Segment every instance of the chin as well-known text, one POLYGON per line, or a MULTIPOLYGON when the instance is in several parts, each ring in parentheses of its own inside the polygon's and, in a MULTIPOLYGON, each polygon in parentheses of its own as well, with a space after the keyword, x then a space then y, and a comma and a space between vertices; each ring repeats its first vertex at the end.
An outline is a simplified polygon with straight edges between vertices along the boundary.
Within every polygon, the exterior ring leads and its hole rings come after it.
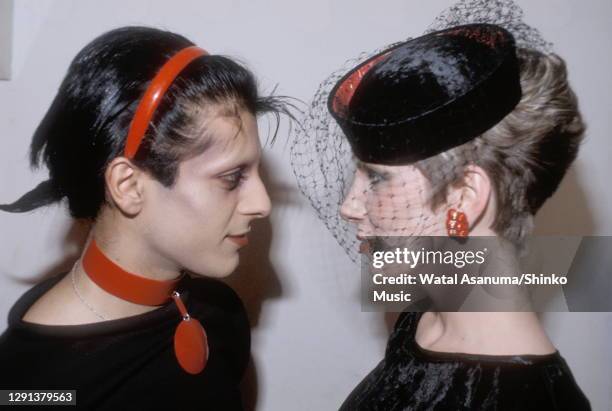
POLYGON ((233 273, 236 269, 239 263, 239 259, 237 255, 234 257, 229 257, 223 260, 219 259, 215 260, 212 265, 210 261, 205 264, 188 270, 196 276, 214 278, 223 278, 227 277, 233 273))

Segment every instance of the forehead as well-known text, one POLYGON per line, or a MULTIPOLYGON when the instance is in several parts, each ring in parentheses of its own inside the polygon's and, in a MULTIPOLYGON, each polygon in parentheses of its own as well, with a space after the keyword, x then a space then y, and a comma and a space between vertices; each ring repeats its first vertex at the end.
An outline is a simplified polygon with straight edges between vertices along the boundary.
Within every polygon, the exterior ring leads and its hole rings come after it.
POLYGON ((200 153, 182 163, 182 168, 210 169, 232 164, 246 164, 258 161, 261 152, 256 117, 244 109, 234 113, 219 111, 202 116, 200 131, 196 135, 202 141, 198 144, 200 153))
POLYGON ((418 168, 412 164, 406 165, 385 165, 360 161, 358 159, 357 164, 357 168, 363 171, 371 170, 380 173, 386 173, 395 175, 399 175, 413 178, 417 177, 421 174, 418 168))

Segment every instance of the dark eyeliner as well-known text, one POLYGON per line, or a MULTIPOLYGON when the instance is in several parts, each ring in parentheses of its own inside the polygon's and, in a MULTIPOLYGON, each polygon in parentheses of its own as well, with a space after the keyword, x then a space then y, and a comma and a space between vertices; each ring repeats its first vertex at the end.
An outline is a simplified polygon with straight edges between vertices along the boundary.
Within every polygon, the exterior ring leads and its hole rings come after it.
POLYGON ((368 167, 364 167, 371 184, 373 185, 378 183, 382 181, 387 181, 388 177, 386 173, 380 173, 368 167))
POLYGON ((241 168, 235 170, 229 173, 224 174, 219 176, 223 181, 228 191, 231 191, 237 188, 244 179, 244 170, 241 166, 241 168))

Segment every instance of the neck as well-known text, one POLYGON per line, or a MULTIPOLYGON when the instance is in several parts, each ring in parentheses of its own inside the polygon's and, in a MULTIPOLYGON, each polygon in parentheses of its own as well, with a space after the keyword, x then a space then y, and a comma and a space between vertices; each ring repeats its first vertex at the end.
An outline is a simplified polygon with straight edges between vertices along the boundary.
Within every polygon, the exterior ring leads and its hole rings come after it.
POLYGON ((95 239, 98 248, 106 258, 123 270, 148 280, 161 281, 173 280, 180 276, 180 269, 166 262, 157 254, 147 247, 146 242, 131 234, 131 230, 111 231, 104 225, 95 224, 87 241, 80 259, 74 268, 74 281, 80 296, 100 315, 107 319, 116 319, 141 314, 159 308, 155 305, 143 304, 128 301, 117 296, 101 287, 88 275, 83 266, 83 259, 93 239, 95 239))
MULTIPOLYGON (((455 352, 489 355, 517 355, 526 354, 543 355, 552 353, 556 350, 542 327, 536 314, 524 309, 529 306, 524 294, 520 288, 493 286, 491 289, 480 288, 476 290, 484 290, 476 296, 475 310, 471 310, 470 295, 475 291, 468 287, 463 294, 455 292, 455 296, 459 295, 459 302, 453 309, 463 308, 464 312, 431 312, 425 314, 417 329, 416 339, 419 345, 434 351, 455 352), (469 312, 481 310, 488 306, 497 309, 507 309, 503 312, 469 312), (504 293, 498 293, 503 288, 504 293), (498 298, 501 294, 505 298, 498 298)), ((514 247, 504 241, 491 244, 494 257, 485 267, 485 273, 519 273, 519 265, 514 247)), ((430 297, 435 305, 444 306, 446 301, 453 296, 446 293, 431 293, 430 297)), ((486 230, 482 230, 475 235, 487 235, 486 230)))
MULTIPOLYGON (((460 270, 457 275, 457 283, 450 287, 436 286, 427 288, 426 292, 433 305, 432 310, 439 311, 482 312, 524 312, 533 310, 528 291, 525 286, 510 284, 496 284, 475 285, 462 283, 463 275, 460 270)), ((458 244, 446 237, 440 237, 440 242, 433 246, 437 249, 449 251, 477 250, 486 249, 484 263, 467 266, 463 272, 474 278, 492 279, 501 276, 519 277, 522 271, 516 248, 513 244, 497 236, 484 236, 480 238, 471 237, 467 239, 467 243, 458 244)), ((432 272, 440 272, 440 267, 435 265, 431 267, 432 272)))
POLYGON ((126 271, 154 280, 163 281, 174 279, 180 275, 180 267, 162 256, 142 235, 142 230, 134 219, 128 219, 122 216, 118 217, 112 212, 107 212, 94 226, 88 239, 86 247, 94 237, 101 251, 112 261, 126 271))
POLYGON ((440 312, 438 313, 429 313, 429 317, 418 330, 417 337, 418 343, 425 348, 436 351, 457 352, 491 355, 510 355, 533 354, 539 355, 548 354, 555 351, 554 347, 543 330, 535 313, 531 312, 440 312))
POLYGON ((468 339, 483 339, 495 332, 524 326, 528 323, 538 322, 537 316, 532 312, 440 312, 435 315, 443 336, 455 338, 468 339))

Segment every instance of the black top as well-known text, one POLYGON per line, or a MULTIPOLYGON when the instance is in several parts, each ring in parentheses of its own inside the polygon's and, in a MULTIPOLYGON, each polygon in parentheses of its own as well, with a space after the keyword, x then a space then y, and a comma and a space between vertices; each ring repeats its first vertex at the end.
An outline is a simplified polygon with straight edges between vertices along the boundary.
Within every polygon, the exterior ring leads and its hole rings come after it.
POLYGON ((433 411, 492 410, 540 411, 557 410, 577 411, 590 410, 589 402, 577 385, 565 361, 558 352, 548 355, 499 356, 434 352, 419 347, 414 338, 417 325, 422 313, 404 312, 399 318, 390 337, 384 358, 377 366, 353 391, 342 405, 341 410, 379 410, 392 411, 399 410, 414 411, 429 410, 433 411))
POLYGON ((191 316, 199 319, 207 333, 210 352, 206 368, 199 375, 190 375, 181 369, 175 357, 173 345, 174 330, 182 318, 173 302, 147 313, 121 319, 83 325, 65 326, 51 326, 23 322, 22 317, 37 299, 64 276, 59 275, 36 285, 19 299, 9 313, 8 328, 0 337, 0 389, 76 389, 77 408, 81 409, 130 410, 170 409, 175 410, 241 410, 242 404, 238 386, 250 357, 250 329, 242 302, 230 287, 217 281, 185 277, 177 287, 191 316))

